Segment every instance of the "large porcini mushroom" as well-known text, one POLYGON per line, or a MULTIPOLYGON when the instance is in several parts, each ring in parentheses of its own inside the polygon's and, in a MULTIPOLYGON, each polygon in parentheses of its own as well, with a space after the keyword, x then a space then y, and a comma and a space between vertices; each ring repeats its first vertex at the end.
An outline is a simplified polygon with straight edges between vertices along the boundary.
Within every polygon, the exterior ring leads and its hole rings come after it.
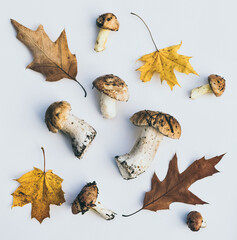
POLYGON ((101 112, 104 118, 110 119, 115 117, 117 113, 116 102, 117 101, 128 101, 129 98, 128 87, 124 81, 117 76, 113 75, 114 74, 110 74, 108 75, 104 75, 100 77, 99 77, 93 81, 93 86, 100 92, 101 92, 100 100, 100 104, 101 112))
POLYGON ((100 202, 98 200, 98 188, 95 181, 94 182, 86 184, 78 195, 72 204, 71 210, 72 208, 72 213, 75 214, 81 213, 83 214, 89 210, 89 209, 93 209, 94 210, 101 215, 104 219, 108 220, 112 220, 115 217, 116 213, 112 212, 114 211, 109 210, 102 206, 100 202))
POLYGON ((118 31, 119 29, 119 23, 116 16, 112 13, 106 13, 99 16, 96 21, 96 25, 100 28, 96 41, 94 49, 97 52, 103 51, 106 47, 106 44, 110 31, 118 31))
POLYGON ((208 84, 206 84, 204 85, 193 89, 191 92, 190 98, 193 99, 195 99, 199 97, 208 93, 214 93, 216 97, 220 97, 224 92, 225 90, 226 82, 224 78, 218 75, 213 74, 208 76, 208 84))
POLYGON ((179 139, 181 135, 181 127, 178 121, 173 117, 171 115, 156 111, 145 110, 135 113, 129 120, 136 126, 141 127, 141 131, 131 151, 125 155, 117 156, 115 158, 117 164, 121 174, 124 179, 131 179, 136 177, 145 171, 150 165, 164 136, 175 139, 179 139))
POLYGON ((59 102, 55 102, 49 106, 46 112, 45 117, 45 121, 48 128, 50 132, 56 133, 60 130, 66 134, 71 138, 72 144, 72 148, 75 156, 81 159, 88 148, 95 137, 96 133, 95 129, 83 120, 80 119, 70 113, 71 109, 71 105, 65 101, 61 101, 59 102))

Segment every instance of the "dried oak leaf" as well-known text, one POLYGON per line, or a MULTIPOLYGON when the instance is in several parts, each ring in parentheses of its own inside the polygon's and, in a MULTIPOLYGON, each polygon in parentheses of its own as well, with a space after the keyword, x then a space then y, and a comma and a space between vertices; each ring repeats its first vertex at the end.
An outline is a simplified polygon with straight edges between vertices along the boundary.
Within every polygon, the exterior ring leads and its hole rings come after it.
POLYGON ((41 223, 45 218, 50 217, 49 213, 50 209, 49 205, 52 204, 56 205, 60 205, 65 202, 64 193, 61 185, 63 181, 60 177, 56 175, 50 170, 46 172, 41 170, 37 168, 33 168, 35 169, 25 174, 18 179, 15 180, 20 183, 20 185, 13 194, 13 201, 12 208, 17 206, 21 207, 29 203, 33 204, 32 205, 31 218, 35 218, 41 223))
POLYGON ((137 60, 145 62, 145 64, 139 68, 137 70, 141 72, 140 78, 143 82, 147 82, 150 81, 154 73, 156 72, 160 74, 160 79, 162 83, 164 79, 165 80, 166 80, 172 91, 175 85, 176 85, 180 86, 174 73, 174 70, 176 70, 183 73, 188 74, 192 73, 198 75, 189 62, 190 57, 183 55, 178 54, 177 52, 181 46, 182 42, 180 44, 161 49, 151 53, 143 56, 139 59, 137 60))
POLYGON ((151 191, 146 192, 143 204, 143 207, 134 213, 129 215, 122 215, 125 216, 130 216, 144 209, 155 211, 165 209, 169 209, 170 204, 174 202, 180 202, 193 205, 200 204, 207 204, 199 198, 190 191, 188 190, 191 185, 198 180, 212 175, 218 171, 214 166, 221 160, 224 155, 217 156, 206 160, 204 157, 192 163, 184 172, 180 173, 179 172, 177 164, 177 158, 176 153, 173 158, 170 162, 167 174, 164 180, 161 182, 155 172, 152 178, 152 182, 151 191))
POLYGON ((58 39, 54 42, 52 42, 44 30, 43 26, 40 24, 36 31, 34 31, 20 24, 11 18, 11 22, 15 28, 17 32, 17 38, 29 48, 33 55, 35 59, 26 67, 43 74, 46 78, 46 80, 51 82, 58 81, 64 78, 70 79, 75 81, 81 86, 84 91, 86 97, 86 92, 82 85, 76 80, 77 70, 77 60, 75 54, 71 53, 68 47, 67 39, 65 30, 64 29, 58 39))

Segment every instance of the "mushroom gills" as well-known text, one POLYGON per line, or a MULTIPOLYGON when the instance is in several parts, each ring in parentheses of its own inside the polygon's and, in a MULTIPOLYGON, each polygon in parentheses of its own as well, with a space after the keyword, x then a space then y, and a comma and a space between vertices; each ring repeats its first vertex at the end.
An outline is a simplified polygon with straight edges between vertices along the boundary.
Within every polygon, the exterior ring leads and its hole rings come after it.
POLYGON ((100 104, 101 112, 104 118, 109 119, 113 118, 115 117, 117 113, 116 108, 116 100, 110 97, 103 93, 101 93, 100 100, 100 104))
POLYGON ((96 41, 94 49, 97 52, 103 51, 106 47, 106 43, 110 32, 110 30, 106 29, 102 29, 102 27, 99 31, 96 41))
POLYGON ((108 209, 106 209, 97 199, 95 206, 92 207, 93 211, 94 210, 101 215, 104 219, 109 220, 115 219, 114 218, 116 214, 117 213, 115 213, 112 211, 108 209))
POLYGON ((190 97, 191 99, 195 99, 199 97, 208 93, 212 93, 213 92, 209 84, 205 84, 205 85, 195 88, 191 91, 191 95, 190 97))
POLYGON ((72 148, 75 155, 77 158, 81 159, 95 137, 96 135, 96 130, 83 120, 80 119, 71 114, 69 114, 67 120, 64 125, 62 129, 62 131, 68 135, 71 138, 72 142, 72 148))
POLYGON ((130 153, 124 154, 126 155, 116 156, 115 158, 119 169, 121 174, 124 179, 131 179, 135 178, 146 170, 150 165, 154 158, 160 143, 161 142, 163 138, 163 134, 162 134, 156 129, 152 127, 146 126, 148 127, 143 127, 139 136, 130 153))

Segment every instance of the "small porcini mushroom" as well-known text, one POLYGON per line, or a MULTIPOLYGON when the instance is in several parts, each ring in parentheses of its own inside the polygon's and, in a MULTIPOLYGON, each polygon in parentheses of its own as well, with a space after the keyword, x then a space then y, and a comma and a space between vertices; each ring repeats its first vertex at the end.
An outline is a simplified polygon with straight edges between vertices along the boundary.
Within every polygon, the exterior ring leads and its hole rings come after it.
POLYGON ((100 77, 99 77, 93 81, 93 86, 100 92, 101 92, 100 100, 100 104, 101 112, 104 118, 110 119, 115 117, 117 113, 116 105, 116 101, 128 101, 129 98, 128 87, 124 81, 117 76, 113 75, 114 74, 110 74, 108 75, 104 75, 100 77))
POLYGON ((97 52, 103 51, 105 48, 109 33, 111 32, 109 31, 118 31, 119 29, 119 23, 116 16, 112 13, 106 13, 99 16, 96 21, 97 26, 100 28, 96 41, 94 50, 97 52))
POLYGON ((111 220, 115 217, 116 213, 103 207, 97 198, 98 198, 98 190, 95 180, 94 182, 86 184, 78 195, 72 204, 71 210, 72 208, 72 213, 75 214, 81 213, 83 214, 86 212, 90 209, 92 209, 99 213, 103 218, 107 220, 111 220))
POLYGON ((55 102, 49 106, 46 112, 45 117, 45 122, 50 132, 56 133, 60 130, 66 134, 71 138, 72 144, 72 148, 74 153, 77 158, 81 159, 88 148, 95 137, 96 133, 95 129, 83 120, 76 117, 70 113, 71 109, 71 105, 65 101, 61 101, 59 102, 55 102))
POLYGON ((218 75, 213 74, 208 76, 208 84, 195 88, 191 91, 191 95, 190 97, 191 99, 195 99, 198 98, 198 97, 208 93, 214 93, 216 97, 218 97, 222 95, 224 93, 226 84, 225 82, 226 82, 224 78, 218 75))
POLYGON ((117 156, 115 158, 117 164, 121 174, 124 179, 132 179, 136 177, 145 171, 150 165, 154 158, 160 143, 164 136, 175 139, 179 139, 181 135, 181 127, 177 120, 173 117, 171 115, 156 111, 144 110, 136 113, 129 119, 134 125, 142 128, 140 134, 135 143, 131 151, 125 155, 117 156))
POLYGON ((198 231, 201 229, 199 228, 204 228, 206 227, 206 223, 203 219, 201 214, 199 212, 195 211, 191 211, 187 216, 187 224, 190 229, 190 230, 194 231, 198 231))

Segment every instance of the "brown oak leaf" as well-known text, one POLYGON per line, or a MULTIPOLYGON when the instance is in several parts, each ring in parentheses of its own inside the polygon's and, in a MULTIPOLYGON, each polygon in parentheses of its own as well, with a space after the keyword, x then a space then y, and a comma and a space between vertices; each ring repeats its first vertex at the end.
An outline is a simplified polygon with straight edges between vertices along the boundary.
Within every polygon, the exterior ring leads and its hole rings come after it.
POLYGON ((67 39, 65 30, 64 29, 58 39, 54 42, 52 42, 44 30, 43 26, 40 24, 36 31, 34 31, 20 24, 11 18, 11 22, 15 28, 17 32, 17 38, 29 48, 33 55, 35 59, 26 67, 43 74, 46 78, 46 80, 51 82, 58 81, 64 78, 70 79, 75 81, 81 86, 84 91, 86 97, 86 92, 83 86, 76 80, 77 70, 77 60, 75 54, 71 53, 68 47, 67 39))
POLYGON ((179 172, 177 164, 177 158, 176 153, 173 158, 170 162, 167 174, 164 180, 160 181, 155 172, 152 178, 152 184, 150 192, 146 192, 144 200, 143 207, 134 213, 129 215, 122 215, 126 217, 130 216, 144 209, 155 211, 165 209, 169 209, 170 204, 174 202, 178 202, 195 205, 198 204, 207 204, 195 195, 190 191, 188 189, 194 182, 218 172, 218 171, 214 166, 223 158, 224 154, 219 156, 214 157, 206 160, 204 157, 192 163, 186 170, 181 173, 179 172))

